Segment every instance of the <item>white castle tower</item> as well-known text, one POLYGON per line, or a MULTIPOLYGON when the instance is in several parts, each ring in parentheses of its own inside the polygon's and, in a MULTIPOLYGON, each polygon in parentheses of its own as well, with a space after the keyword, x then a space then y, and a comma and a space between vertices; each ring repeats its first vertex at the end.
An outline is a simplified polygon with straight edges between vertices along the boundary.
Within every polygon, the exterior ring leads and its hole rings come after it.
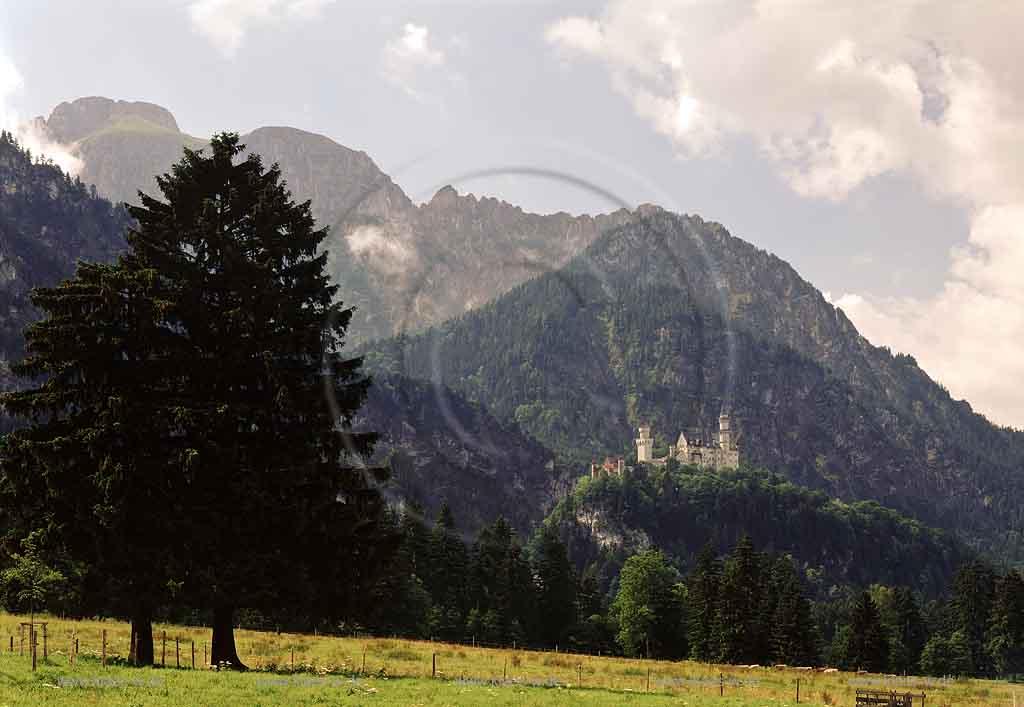
POLYGON ((653 459, 653 440, 650 435, 650 428, 646 426, 639 427, 639 436, 635 441, 637 449, 637 462, 651 462, 653 459))
POLYGON ((724 450, 729 450, 733 449, 733 441, 731 427, 731 419, 728 413, 723 409, 720 414, 719 421, 719 447, 724 450))

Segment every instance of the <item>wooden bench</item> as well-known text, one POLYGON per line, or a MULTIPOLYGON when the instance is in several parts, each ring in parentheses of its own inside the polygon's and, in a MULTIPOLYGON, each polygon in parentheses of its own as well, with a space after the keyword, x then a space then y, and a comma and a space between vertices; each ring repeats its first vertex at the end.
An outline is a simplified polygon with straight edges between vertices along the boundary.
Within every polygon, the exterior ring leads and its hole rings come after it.
POLYGON ((925 695, 893 691, 886 691, 858 689, 856 693, 856 707, 912 707, 916 705, 924 707, 925 695))

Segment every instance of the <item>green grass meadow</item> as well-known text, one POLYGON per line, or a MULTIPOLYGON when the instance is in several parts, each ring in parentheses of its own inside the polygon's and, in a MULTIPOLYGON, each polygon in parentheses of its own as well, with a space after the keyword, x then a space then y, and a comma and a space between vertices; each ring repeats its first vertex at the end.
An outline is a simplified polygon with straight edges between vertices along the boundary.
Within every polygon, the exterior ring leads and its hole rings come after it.
POLYGON ((36 673, 32 673, 27 634, 21 654, 18 624, 28 618, 0 613, 0 707, 19 705, 225 705, 594 705, 795 706, 797 679, 800 683, 800 705, 853 705, 856 687, 876 689, 901 688, 926 694, 925 707, 1024 706, 1024 687, 998 681, 909 679, 872 675, 710 665, 688 662, 648 661, 547 652, 478 648, 440 643, 374 638, 346 638, 236 630, 238 653, 252 670, 244 673, 211 669, 201 660, 210 635, 207 628, 155 625, 156 668, 135 668, 126 664, 130 625, 117 621, 66 621, 47 616, 47 659, 39 638, 36 673), (68 655, 77 637, 79 648, 75 665, 69 664, 68 655), (107 630, 107 666, 102 665, 102 633, 107 630), (192 643, 196 645, 196 669, 191 669, 192 643))

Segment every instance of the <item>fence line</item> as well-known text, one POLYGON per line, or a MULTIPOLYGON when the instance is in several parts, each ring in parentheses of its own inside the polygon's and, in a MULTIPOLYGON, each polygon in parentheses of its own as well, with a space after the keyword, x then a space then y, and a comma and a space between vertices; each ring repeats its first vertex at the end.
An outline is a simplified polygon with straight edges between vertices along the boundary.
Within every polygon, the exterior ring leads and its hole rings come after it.
MULTIPOLYGON (((477 653, 470 661, 467 674, 466 656, 459 650, 473 646, 457 643, 434 643, 433 650, 417 653, 414 659, 395 658, 390 665, 397 663, 399 672, 390 672, 387 648, 375 647, 371 657, 367 640, 354 653, 362 658, 356 671, 354 657, 350 669, 336 674, 365 677, 374 674, 515 685, 541 684, 596 688, 651 692, 699 691, 724 697, 726 693, 760 686, 762 682, 745 666, 706 666, 688 676, 668 667, 660 668, 666 661, 653 662, 642 658, 616 660, 635 663, 633 667, 618 665, 616 671, 597 663, 603 656, 564 650, 540 651, 527 647, 489 646, 472 638, 476 648, 499 652, 489 670, 477 653), (519 670, 522 653, 549 656, 542 659, 531 658, 533 665, 519 670), (542 677, 547 666, 549 675, 562 673, 557 681, 542 677)), ((53 656, 61 656, 74 668, 81 652, 99 660, 101 666, 129 662, 133 638, 104 628, 82 632, 77 625, 65 630, 68 638, 67 654, 55 649, 53 656)), ((287 634, 248 643, 252 668, 282 671, 287 661, 288 671, 295 673, 324 671, 325 676, 336 669, 333 665, 318 666, 305 660, 300 646, 300 662, 296 664, 296 646, 287 634)), ((766 688, 773 696, 812 699, 817 672, 794 674, 792 668, 785 673, 765 668, 766 688)), ((19 652, 24 655, 27 641, 31 656, 35 662, 39 632, 43 637, 43 661, 47 663, 52 657, 46 646, 48 631, 37 631, 22 624, 19 628, 19 652)), ((188 636, 192 659, 183 666, 181 660, 181 632, 173 631, 176 669, 196 669, 196 640, 188 636)), ((160 665, 166 667, 167 629, 160 629, 160 665)), ((424 643, 415 639, 372 638, 373 642, 399 641, 409 643, 424 643)), ((207 645, 203 642, 203 661, 199 667, 207 667, 207 645)), ((12 633, 7 644, 13 654, 15 641, 12 633)), ((828 682, 823 687, 846 689, 828 682)), ((240 652, 244 651, 244 643, 239 641, 240 652)), ((292 634, 309 638, 308 634, 292 634)))

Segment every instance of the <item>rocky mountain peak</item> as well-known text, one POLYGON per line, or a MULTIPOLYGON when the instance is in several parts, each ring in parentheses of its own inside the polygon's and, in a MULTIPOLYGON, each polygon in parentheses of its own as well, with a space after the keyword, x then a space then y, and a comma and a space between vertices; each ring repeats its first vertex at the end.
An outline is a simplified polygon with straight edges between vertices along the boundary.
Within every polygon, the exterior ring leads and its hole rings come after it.
POLYGON ((45 122, 47 131, 54 140, 64 143, 72 143, 125 119, 134 118, 142 120, 156 128, 160 128, 175 133, 180 132, 176 119, 170 111, 156 104, 139 101, 117 101, 104 97, 92 96, 61 103, 51 112, 50 116, 45 122))
POLYGON ((429 202, 429 205, 444 208, 454 206, 457 202, 459 198, 459 194, 455 188, 450 184, 442 187, 436 192, 429 202))

